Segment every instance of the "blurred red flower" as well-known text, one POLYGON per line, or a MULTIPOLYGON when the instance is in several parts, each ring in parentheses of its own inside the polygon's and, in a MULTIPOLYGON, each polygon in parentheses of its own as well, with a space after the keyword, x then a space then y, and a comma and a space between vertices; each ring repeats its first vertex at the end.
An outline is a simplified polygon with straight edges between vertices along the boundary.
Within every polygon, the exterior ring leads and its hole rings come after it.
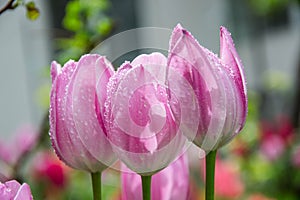
POLYGON ((269 160, 271 161, 275 160, 281 156, 285 150, 286 147, 290 144, 292 139, 293 139, 294 134, 293 133, 294 129, 291 122, 288 117, 284 116, 279 116, 273 123, 265 121, 264 120, 261 124, 260 149, 261 153, 269 160))
POLYGON ((53 153, 49 152, 45 151, 47 152, 42 152, 37 155, 33 162, 33 174, 34 178, 38 181, 47 182, 45 183, 50 184, 55 187, 62 188, 66 185, 67 181, 67 174, 70 169, 59 160, 53 153))

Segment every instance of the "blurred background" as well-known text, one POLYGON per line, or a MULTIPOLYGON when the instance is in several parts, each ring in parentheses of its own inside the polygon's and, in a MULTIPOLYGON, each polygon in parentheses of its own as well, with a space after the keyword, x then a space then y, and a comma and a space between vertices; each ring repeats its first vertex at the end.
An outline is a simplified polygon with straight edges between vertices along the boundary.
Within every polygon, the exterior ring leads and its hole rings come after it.
MULTIPOLYGON (((83 173, 75 172, 61 164, 52 153, 49 143, 47 117, 49 101, 50 82, 49 69, 52 59, 63 63, 70 59, 77 59, 83 54, 89 52, 108 37, 123 31, 140 27, 159 27, 173 29, 179 22, 194 35, 201 44, 216 53, 219 53, 219 26, 224 26, 229 29, 235 42, 236 47, 245 67, 249 99, 249 109, 247 123, 240 135, 219 152, 218 159, 220 173, 216 179, 216 194, 218 199, 300 199, 300 139, 298 135, 300 103, 300 0, 192 0, 188 1, 172 0, 56 0, 48 1, 34 0, 34 3, 27 1, 18 1, 18 5, 0 14, 0 61, 1 65, 0 80, 0 151, 1 181, 13 177, 32 182, 35 199, 84 199, 92 193, 87 188, 83 194, 78 194, 74 188, 87 187, 89 180, 83 173), (71 178, 80 181, 67 181, 71 178), (32 176, 27 177, 29 171, 32 176)), ((202 160, 193 158, 191 162, 191 199, 203 199, 202 160)), ((106 175, 107 179, 106 183, 107 199, 119 198, 119 184, 118 173, 112 172, 106 175)), ((9 2, 16 1, 2 0, 0 4, 1 12, 9 2)))

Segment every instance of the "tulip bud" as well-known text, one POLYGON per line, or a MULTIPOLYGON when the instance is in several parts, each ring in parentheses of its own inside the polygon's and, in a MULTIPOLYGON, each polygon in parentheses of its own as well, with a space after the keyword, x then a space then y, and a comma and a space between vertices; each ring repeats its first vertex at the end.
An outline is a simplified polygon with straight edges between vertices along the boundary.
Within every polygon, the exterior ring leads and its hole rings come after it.
POLYGON ((103 121, 104 102, 106 99, 106 88, 108 80, 114 73, 113 67, 106 58, 95 54, 90 54, 82 56, 78 62, 72 61, 67 62, 62 69, 56 61, 52 62, 51 69, 52 84, 50 104, 50 135, 53 146, 58 157, 68 165, 74 168, 84 170, 91 172, 101 171, 112 164, 116 159, 109 142, 106 137, 107 133, 103 121))
POLYGON ((197 117, 192 110, 193 106, 186 101, 184 105, 183 99, 195 99, 191 93, 191 88, 185 91, 185 96, 179 96, 180 92, 180 81, 173 80, 178 86, 174 91, 170 88, 166 87, 167 60, 164 55, 157 53, 153 53, 149 55, 141 55, 134 59, 131 63, 125 62, 111 79, 108 85, 108 97, 106 103, 106 119, 109 139, 114 149, 122 161, 132 170, 142 175, 150 175, 164 168, 178 156, 182 149, 186 141, 182 133, 183 127, 187 129, 196 129, 189 119, 193 116, 197 117), (175 97, 169 102, 170 95, 175 97))
POLYGON ((197 105, 199 109, 199 115, 200 119, 198 125, 198 130, 196 136, 187 131, 183 133, 198 146, 208 152, 219 148, 227 143, 238 133, 239 133, 244 125, 247 111, 247 97, 242 64, 235 49, 229 32, 223 27, 221 27, 221 59, 198 43, 190 33, 177 24, 172 34, 170 42, 168 62, 168 67, 176 71, 189 82, 195 93, 197 98, 197 105))

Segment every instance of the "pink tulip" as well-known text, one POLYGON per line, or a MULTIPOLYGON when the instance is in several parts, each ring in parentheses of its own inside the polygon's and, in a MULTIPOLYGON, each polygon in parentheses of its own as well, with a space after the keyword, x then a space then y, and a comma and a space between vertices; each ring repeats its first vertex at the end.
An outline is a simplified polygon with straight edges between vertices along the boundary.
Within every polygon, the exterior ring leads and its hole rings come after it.
MULTIPOLYGON (((180 158, 176 160, 172 163, 166 168, 156 174, 153 175, 152 180, 151 195, 152 199, 159 200, 174 200, 172 199, 180 200, 184 200, 188 199, 189 191, 189 171, 187 157, 184 153, 180 158)), ((123 171, 121 175, 122 189, 121 200, 142 200, 142 192, 141 177, 137 174, 131 171, 123 165, 123 171)))
POLYGON ((91 172, 101 171, 112 164, 116 159, 109 143, 106 137, 107 133, 103 123, 103 118, 104 102, 106 99, 106 87, 109 79, 114 73, 113 68, 109 61, 104 57, 94 54, 90 54, 81 57, 78 62, 72 61, 67 62, 63 68, 54 61, 51 66, 52 87, 50 101, 50 133, 52 144, 57 155, 68 165, 74 168, 84 170, 91 172))
MULTIPOLYGON (((189 124, 193 116, 189 102, 183 105, 183 98, 179 97, 170 102, 168 98, 170 94, 176 95, 176 91, 169 90, 166 86, 166 68, 167 60, 165 56, 159 53, 153 53, 149 55, 141 55, 134 59, 131 63, 125 62, 111 79, 108 85, 108 97, 106 103, 106 113, 105 113, 108 131, 108 136, 114 149, 122 161, 132 170, 140 174, 147 175, 152 174, 164 168, 178 156, 182 149, 186 141, 181 131, 182 127, 193 129, 193 124, 189 124), (177 121, 183 117, 188 123, 177 121)), ((186 90, 185 99, 189 95, 192 90, 186 90)), ((179 81, 173 80, 179 85, 179 81)))
POLYGON ((0 181, 0 199, 3 200, 31 200, 33 199, 29 185, 25 183, 21 184, 14 180, 12 180, 4 183, 1 183, 0 181))
MULTIPOLYGON (((240 132, 244 125, 247 112, 247 96, 242 63, 235 49, 230 33, 223 27, 220 28, 220 37, 221 43, 220 58, 199 44, 188 31, 177 25, 174 30, 171 37, 168 61, 169 70, 174 70, 188 81, 194 92, 197 98, 197 105, 199 109, 199 117, 198 130, 196 135, 190 132, 184 132, 186 136, 198 146, 207 151, 218 149, 230 141, 236 135, 240 132)), ((173 88, 172 83, 168 86, 173 88)))

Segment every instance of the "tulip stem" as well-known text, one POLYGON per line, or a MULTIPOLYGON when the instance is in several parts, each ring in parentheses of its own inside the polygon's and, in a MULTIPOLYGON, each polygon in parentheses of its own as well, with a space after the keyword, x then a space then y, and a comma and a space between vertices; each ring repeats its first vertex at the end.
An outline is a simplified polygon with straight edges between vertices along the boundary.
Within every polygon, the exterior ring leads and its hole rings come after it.
POLYGON ((94 172, 96 173, 91 173, 92 182, 93 194, 93 199, 96 200, 101 200, 101 174, 103 173, 99 172, 94 172))
POLYGON ((152 175, 146 176, 142 176, 141 174, 142 184, 143 200, 151 200, 151 181, 152 175))
POLYGON ((209 152, 206 156, 206 186, 205 199, 208 200, 214 200, 214 188, 215 170, 215 166, 216 156, 217 150, 216 150, 209 152))

